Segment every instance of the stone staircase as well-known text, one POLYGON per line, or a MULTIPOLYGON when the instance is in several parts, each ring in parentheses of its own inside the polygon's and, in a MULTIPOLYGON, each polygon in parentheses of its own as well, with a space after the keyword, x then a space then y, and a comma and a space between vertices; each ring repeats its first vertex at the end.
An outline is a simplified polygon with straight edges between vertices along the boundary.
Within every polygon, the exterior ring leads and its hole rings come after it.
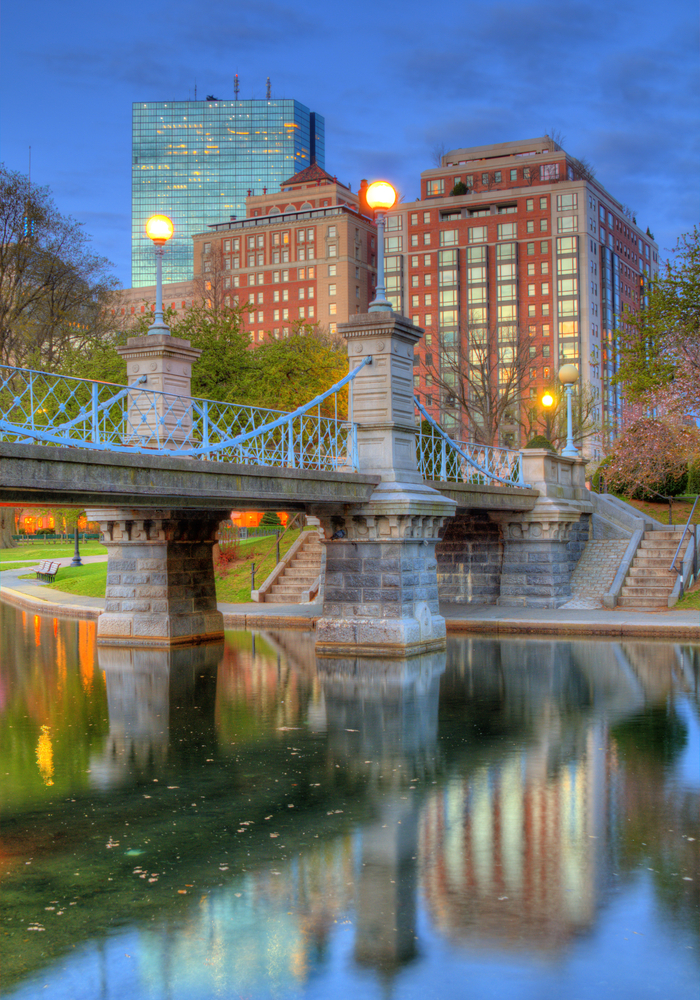
POLYGON ((264 603, 289 604, 300 603, 303 594, 311 588, 318 576, 321 570, 323 547, 318 532, 314 531, 304 532, 304 542, 278 576, 265 594, 264 603))
MULTIPOLYGON (((676 580, 676 573, 669 570, 681 537, 679 532, 671 530, 646 530, 633 560, 617 601, 618 607, 634 609, 668 609, 668 600, 676 580)), ((692 537, 687 535, 676 562, 680 566, 687 547, 692 537)))

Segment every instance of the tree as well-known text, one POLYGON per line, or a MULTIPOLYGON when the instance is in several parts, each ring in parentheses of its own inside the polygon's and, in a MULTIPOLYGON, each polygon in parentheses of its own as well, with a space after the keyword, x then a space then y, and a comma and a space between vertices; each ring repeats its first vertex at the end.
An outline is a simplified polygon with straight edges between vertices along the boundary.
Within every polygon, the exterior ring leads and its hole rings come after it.
POLYGON ((433 333, 438 351, 428 355, 432 360, 426 364, 429 384, 438 388, 445 404, 458 407, 466 433, 476 442, 491 445, 508 445, 517 444, 526 404, 538 378, 538 367, 541 363, 540 352, 531 348, 532 338, 521 326, 510 326, 508 338, 495 327, 466 330, 463 334, 433 333))
POLYGON ((17 547, 18 543, 13 536, 15 533, 15 521, 18 508, 0 506, 0 549, 5 549, 17 547))
POLYGON ((700 230, 696 226, 693 231, 680 237, 675 248, 675 257, 666 262, 665 268, 658 276, 647 281, 640 309, 636 313, 626 310, 615 333, 619 364, 614 380, 623 390, 629 399, 680 417, 700 415, 700 230))
POLYGON ((686 473, 689 460, 698 454, 700 447, 697 429, 667 420, 663 421, 646 417, 638 420, 620 435, 605 462, 605 481, 613 490, 632 497, 656 499, 675 494, 683 489, 682 481, 686 473))
POLYGON ((108 273, 109 262, 89 251, 89 240, 79 223, 58 213, 47 188, 32 187, 27 177, 0 166, 0 363, 55 370, 68 346, 77 347, 108 327, 107 301, 117 282, 108 273))

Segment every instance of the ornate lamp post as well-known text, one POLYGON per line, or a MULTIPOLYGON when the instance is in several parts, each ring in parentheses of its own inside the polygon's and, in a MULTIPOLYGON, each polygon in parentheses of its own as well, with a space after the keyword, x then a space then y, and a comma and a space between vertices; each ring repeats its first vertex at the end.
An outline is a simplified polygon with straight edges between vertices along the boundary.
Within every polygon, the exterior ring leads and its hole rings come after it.
POLYGON ((562 450, 561 454, 566 457, 579 458, 579 452, 574 443, 573 436, 572 413, 572 392, 574 384, 577 382, 579 375, 577 367, 572 364, 566 364, 561 367, 558 373, 559 380, 564 388, 567 396, 567 440, 566 445, 562 450))
POLYGON ((148 330, 148 334, 170 334, 170 329, 164 322, 163 316, 162 293, 162 261, 165 244, 172 237, 174 230, 173 222, 165 215, 154 215, 147 220, 146 227, 146 233, 154 244, 156 259, 156 304, 154 321, 148 330))
POLYGON ((376 216, 378 245, 377 250, 377 283, 375 297, 369 307, 369 312, 391 310, 391 304, 387 301, 386 296, 384 269, 384 234, 386 213, 392 208, 396 201, 398 195, 392 185, 384 181, 376 181, 368 186, 366 193, 367 204, 374 210, 376 216))

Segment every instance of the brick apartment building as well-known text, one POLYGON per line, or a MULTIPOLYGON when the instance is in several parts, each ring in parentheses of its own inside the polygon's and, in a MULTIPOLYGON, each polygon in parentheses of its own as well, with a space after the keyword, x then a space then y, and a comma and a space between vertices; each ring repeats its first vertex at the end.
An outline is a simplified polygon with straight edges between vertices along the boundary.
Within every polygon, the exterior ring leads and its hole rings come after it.
POLYGON ((338 324, 354 313, 366 312, 373 296, 376 279, 376 224, 360 212, 359 196, 314 163, 282 184, 280 191, 247 197, 245 219, 219 223, 194 236, 194 274, 207 295, 217 296, 225 305, 250 304, 247 326, 255 343, 270 335, 278 337, 288 334, 295 322, 317 323, 335 333, 338 324))
MULTIPOLYGON (((529 140, 453 150, 443 155, 441 166, 421 173, 421 200, 397 205, 387 217, 385 244, 388 299, 427 333, 419 345, 420 364, 415 377, 416 390, 449 432, 467 437, 471 433, 445 391, 437 390, 427 371, 439 343, 443 350, 461 345, 461 357, 467 357, 470 342, 488 329, 496 332, 499 351, 513 343, 516 328, 527 331, 532 356, 536 359, 533 384, 543 388, 553 384, 559 365, 568 362, 578 365, 581 379, 597 392, 600 403, 596 417, 613 438, 622 426, 626 404, 611 381, 616 365, 613 329, 625 306, 638 309, 645 279, 658 271, 658 247, 581 163, 547 136, 529 140)), ((603 437, 589 441, 586 451, 594 458, 602 456, 603 437)))

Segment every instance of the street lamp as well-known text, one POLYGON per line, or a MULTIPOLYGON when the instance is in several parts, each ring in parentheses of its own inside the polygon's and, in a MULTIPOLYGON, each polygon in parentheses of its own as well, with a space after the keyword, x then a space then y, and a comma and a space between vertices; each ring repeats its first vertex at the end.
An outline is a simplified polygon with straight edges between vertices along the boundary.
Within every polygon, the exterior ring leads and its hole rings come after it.
POLYGON ((542 395, 541 402, 545 412, 545 426, 547 439, 551 441, 551 409, 555 403, 555 399, 551 392, 547 391, 542 395))
POLYGON ((562 450, 561 454, 566 457, 579 458, 579 453, 574 444, 573 437, 572 412, 572 392, 574 384, 578 381, 579 373, 577 367, 572 364, 565 364, 559 370, 558 377, 567 395, 567 440, 566 445, 562 450))
POLYGON ((368 186, 365 197, 368 205, 374 210, 377 223, 378 250, 377 255, 377 283, 375 297, 369 307, 369 312, 391 310, 391 305, 386 299, 384 268, 384 233, 386 213, 392 208, 396 201, 398 195, 392 185, 384 181, 376 181, 368 186))
POLYGON ((163 317, 162 292, 162 261, 165 243, 172 237, 174 230, 173 222, 165 215, 154 215, 147 220, 146 227, 146 233, 153 243, 156 257, 156 304, 154 321, 148 330, 148 334, 170 334, 170 329, 165 323, 163 317))

